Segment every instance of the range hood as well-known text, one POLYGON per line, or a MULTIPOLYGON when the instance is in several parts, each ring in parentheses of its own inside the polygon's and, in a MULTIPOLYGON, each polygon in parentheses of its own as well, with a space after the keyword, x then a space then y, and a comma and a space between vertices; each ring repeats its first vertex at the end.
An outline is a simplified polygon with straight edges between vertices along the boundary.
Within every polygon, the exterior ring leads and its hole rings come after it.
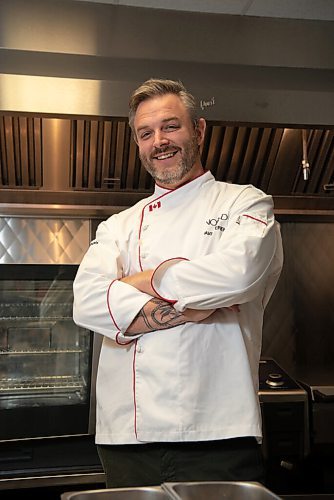
POLYGON ((334 210, 334 98, 333 22, 262 18, 151 9, 66 0, 43 1, 3 0, 0 5, 0 22, 3 26, 0 53, 0 202, 2 211, 13 210, 18 204, 81 207, 91 214, 119 210, 152 193, 153 183, 142 167, 127 121, 128 96, 136 86, 151 76, 181 79, 197 98, 200 114, 206 118, 208 125, 202 152, 202 162, 220 180, 239 183, 251 183, 273 195, 277 213, 334 216, 334 210), (306 147, 311 175, 304 181, 302 164, 306 147), (306 137, 303 151, 302 130, 306 137))
MULTIPOLYGON (((105 206, 129 206, 153 191, 153 181, 142 166, 138 154, 138 149, 133 139, 127 120, 123 119, 63 118, 7 115, 2 117, 0 124, 1 148, 2 152, 0 186, 2 203, 55 203, 59 204, 105 206)), ((302 130, 293 128, 229 125, 213 122, 208 122, 202 153, 202 161, 218 180, 243 184, 251 183, 275 197, 276 208, 284 212, 306 210, 332 211, 334 201, 331 182, 334 178, 334 130, 307 130, 307 144, 310 173, 308 180, 304 180, 302 164, 303 153, 302 130)))

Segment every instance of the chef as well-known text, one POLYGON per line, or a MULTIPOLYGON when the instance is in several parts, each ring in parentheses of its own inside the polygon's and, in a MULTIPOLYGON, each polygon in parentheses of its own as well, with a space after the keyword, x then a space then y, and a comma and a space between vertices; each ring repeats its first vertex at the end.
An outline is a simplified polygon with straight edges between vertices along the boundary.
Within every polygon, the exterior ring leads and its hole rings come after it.
POLYGON ((109 487, 156 485, 166 481, 240 480, 262 481, 263 476, 260 443, 262 434, 260 408, 258 398, 258 370, 264 309, 274 289, 282 267, 282 247, 279 227, 274 218, 272 197, 250 185, 237 185, 216 181, 200 162, 200 147, 205 135, 206 120, 197 117, 194 98, 181 83, 169 80, 149 79, 131 95, 129 120, 143 165, 155 180, 154 194, 102 222, 79 268, 74 284, 74 322, 103 336, 97 379, 97 410, 96 441, 109 487))

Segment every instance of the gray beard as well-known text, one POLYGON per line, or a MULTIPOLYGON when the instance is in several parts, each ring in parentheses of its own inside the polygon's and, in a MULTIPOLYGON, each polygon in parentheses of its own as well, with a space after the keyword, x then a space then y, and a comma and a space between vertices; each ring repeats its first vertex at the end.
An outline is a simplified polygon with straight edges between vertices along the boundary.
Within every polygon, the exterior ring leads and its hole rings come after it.
POLYGON ((162 171, 158 171, 153 164, 153 162, 144 155, 140 155, 141 161, 144 167, 157 183, 167 184, 173 184, 183 179, 187 173, 191 170, 198 157, 199 153, 199 149, 195 135, 185 146, 183 150, 181 158, 172 170, 162 171))

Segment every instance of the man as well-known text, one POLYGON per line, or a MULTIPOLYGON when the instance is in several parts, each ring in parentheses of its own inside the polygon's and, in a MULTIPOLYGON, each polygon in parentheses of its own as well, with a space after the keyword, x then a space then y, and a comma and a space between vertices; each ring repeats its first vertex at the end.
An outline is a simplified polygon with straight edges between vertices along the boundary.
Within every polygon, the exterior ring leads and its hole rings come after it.
POLYGON ((261 422, 258 398, 258 370, 264 309, 276 284, 282 265, 282 250, 279 229, 274 219, 272 198, 252 186, 241 186, 219 182, 201 165, 200 148, 205 132, 205 120, 197 117, 194 99, 179 82, 151 79, 138 88, 131 97, 129 119, 143 165, 156 181, 153 195, 100 224, 97 234, 81 264, 74 285, 74 319, 76 323, 104 335, 97 380, 97 417, 96 440, 109 487, 153 485, 168 481, 235 480, 261 480, 263 472, 259 444, 261 437, 261 422))

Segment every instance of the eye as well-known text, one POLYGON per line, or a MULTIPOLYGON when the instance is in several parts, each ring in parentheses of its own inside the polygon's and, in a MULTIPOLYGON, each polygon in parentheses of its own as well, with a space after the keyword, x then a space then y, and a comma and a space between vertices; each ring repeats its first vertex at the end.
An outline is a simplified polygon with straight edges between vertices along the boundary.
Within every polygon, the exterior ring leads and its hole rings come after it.
POLYGON ((168 131, 173 131, 178 129, 179 127, 178 125, 174 124, 170 124, 168 125, 164 128, 168 131))
POLYGON ((140 134, 140 139, 144 140, 150 137, 151 133, 149 131, 145 131, 140 134))

